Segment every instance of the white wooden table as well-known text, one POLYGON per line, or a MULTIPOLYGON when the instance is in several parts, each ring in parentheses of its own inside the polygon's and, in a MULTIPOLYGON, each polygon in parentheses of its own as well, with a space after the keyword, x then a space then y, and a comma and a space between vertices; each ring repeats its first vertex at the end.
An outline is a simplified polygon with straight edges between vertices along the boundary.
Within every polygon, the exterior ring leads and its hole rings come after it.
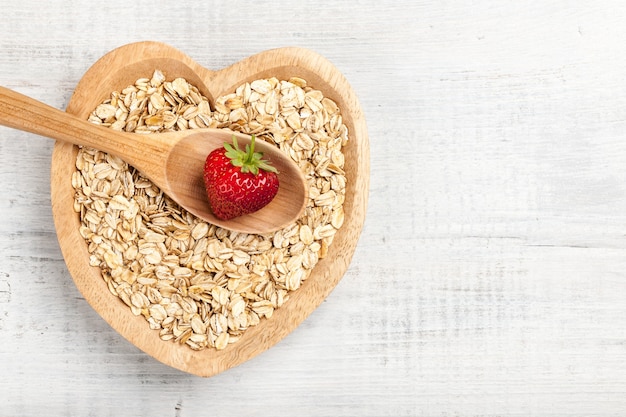
POLYGON ((371 152, 371 185, 368 218, 350 269, 326 302, 280 344, 245 364, 205 380, 176 371, 152 359, 119 336, 91 308, 76 289, 61 256, 52 222, 49 187, 52 141, 0 127, 0 415, 23 416, 201 416, 626 416, 626 3, 619 1, 514 1, 510 0, 358 2, 316 1, 225 2, 109 1, 99 3, 62 0, 0 0, 0 84, 64 109, 76 83, 95 60, 117 46, 140 40, 159 40, 181 49, 206 67, 218 69, 265 49, 291 45, 309 48, 327 57, 344 73, 359 96, 368 121, 371 152))

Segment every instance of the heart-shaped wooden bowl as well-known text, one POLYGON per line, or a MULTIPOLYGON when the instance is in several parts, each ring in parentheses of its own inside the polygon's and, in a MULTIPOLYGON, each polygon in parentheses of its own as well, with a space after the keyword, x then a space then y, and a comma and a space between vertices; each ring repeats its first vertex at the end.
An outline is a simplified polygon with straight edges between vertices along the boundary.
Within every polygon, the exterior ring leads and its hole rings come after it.
POLYGON ((346 272, 354 252, 365 219, 369 182, 369 147, 365 120, 356 96, 343 75, 323 57, 309 50, 298 48, 283 48, 265 51, 218 71, 208 70, 180 51, 162 43, 152 42, 140 42, 120 47, 105 55, 91 67, 80 81, 67 107, 67 111, 85 119, 112 92, 133 84, 139 78, 151 76, 155 69, 160 69, 170 78, 183 77, 196 86, 214 105, 214 98, 233 92, 242 83, 262 78, 274 77, 285 80, 295 76, 307 80, 309 84, 337 103, 349 132, 349 141, 344 148, 347 183, 344 224, 337 233, 326 257, 319 262, 299 289, 291 293, 288 301, 274 312, 273 316, 246 330, 240 340, 221 350, 211 348, 195 351, 183 344, 161 340, 158 331, 151 330, 143 316, 134 316, 122 301, 110 293, 98 267, 90 267, 87 245, 79 233, 80 219, 73 209, 74 195, 71 179, 75 166, 77 148, 71 144, 56 142, 53 153, 51 177, 52 209, 60 247, 73 280, 87 301, 115 330, 140 349, 167 365, 192 374, 208 377, 240 364, 271 347, 296 328, 329 294, 346 272))

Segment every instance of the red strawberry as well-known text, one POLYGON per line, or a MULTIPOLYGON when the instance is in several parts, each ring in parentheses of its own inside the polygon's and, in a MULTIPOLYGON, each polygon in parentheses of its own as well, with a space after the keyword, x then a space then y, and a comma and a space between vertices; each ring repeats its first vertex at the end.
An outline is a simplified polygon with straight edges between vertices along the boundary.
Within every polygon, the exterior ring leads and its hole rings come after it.
POLYGON ((211 209, 218 219, 226 220, 256 211, 267 205, 274 198, 278 191, 279 185, 277 170, 266 161, 262 159, 262 153, 254 152, 255 135, 251 136, 251 143, 243 150, 239 149, 235 135, 233 135, 233 145, 225 143, 223 148, 216 149, 208 155, 205 164, 203 177, 211 209))

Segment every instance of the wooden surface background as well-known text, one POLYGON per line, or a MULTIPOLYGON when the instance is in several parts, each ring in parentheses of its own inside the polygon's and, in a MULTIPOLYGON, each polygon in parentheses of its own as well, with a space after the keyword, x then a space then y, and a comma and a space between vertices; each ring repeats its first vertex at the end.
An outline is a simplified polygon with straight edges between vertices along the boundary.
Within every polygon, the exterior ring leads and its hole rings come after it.
POLYGON ((372 172, 368 218, 351 266, 336 290, 298 329, 272 349, 238 367, 206 380, 165 367, 122 339, 82 299, 66 269, 56 239, 51 214, 49 188, 52 141, 0 127, 0 415, 13 416, 444 416, 625 416, 626 407, 626 4, 622 1, 543 0, 407 1, 214 1, 194 2, 109 0, 101 3, 64 0, 0 0, 0 83, 59 108, 65 108, 76 82, 94 61, 114 47, 140 40, 159 40, 177 47, 208 68, 219 69, 263 49, 299 45, 323 54, 343 72, 359 96, 369 127, 372 172))

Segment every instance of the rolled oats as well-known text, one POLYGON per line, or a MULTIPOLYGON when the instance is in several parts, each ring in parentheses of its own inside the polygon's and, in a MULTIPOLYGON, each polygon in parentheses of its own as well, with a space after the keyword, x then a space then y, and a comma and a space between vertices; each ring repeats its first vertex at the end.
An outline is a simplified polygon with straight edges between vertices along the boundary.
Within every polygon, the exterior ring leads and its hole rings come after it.
POLYGON ((80 148, 76 161, 76 169, 71 179, 75 194, 74 208, 81 220, 80 233, 87 243, 90 254, 89 265, 99 267, 111 293, 127 305, 133 314, 145 316, 150 329, 158 330, 161 340, 185 344, 196 351, 207 348, 223 349, 238 340, 245 330, 272 316, 289 298, 289 292, 299 289, 319 260, 325 257, 336 231, 343 225, 346 182, 342 149, 348 139, 339 108, 335 102, 310 86, 305 79, 294 77, 287 80, 261 79, 240 85, 234 92, 217 98, 213 107, 197 88, 181 77, 167 82, 166 75, 157 69, 150 78, 142 78, 120 91, 112 92, 110 98, 96 107, 89 117, 89 121, 114 129, 138 133, 149 133, 207 127, 227 128, 249 134, 274 144, 290 156, 302 168, 310 187, 308 204, 302 217, 295 223, 279 231, 264 235, 255 235, 233 232, 202 221, 180 208, 139 172, 120 159, 94 149, 80 148))

